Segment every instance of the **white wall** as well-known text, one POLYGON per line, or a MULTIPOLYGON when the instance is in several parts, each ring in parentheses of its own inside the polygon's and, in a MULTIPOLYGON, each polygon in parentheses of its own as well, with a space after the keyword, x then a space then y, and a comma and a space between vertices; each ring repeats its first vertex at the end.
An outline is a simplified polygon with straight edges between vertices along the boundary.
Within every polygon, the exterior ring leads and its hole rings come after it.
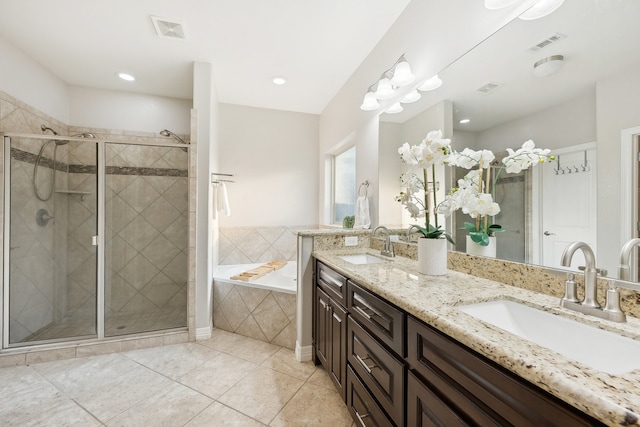
MULTIPOLYGON (((328 190, 324 167, 324 157, 335 145, 354 132, 357 150, 357 184, 369 179, 371 184, 370 190, 375 196, 370 199, 372 226, 379 224, 378 209, 379 203, 396 203, 376 200, 379 189, 378 172, 378 116, 381 111, 364 112, 359 109, 367 88, 377 80, 382 72, 391 67, 403 52, 417 78, 416 84, 437 73, 491 34, 506 24, 531 4, 529 0, 518 6, 496 11, 485 10, 482 1, 452 0, 445 1, 431 0, 413 0, 370 54, 325 109, 320 118, 320 138, 318 167, 320 174, 318 199, 320 212, 324 210, 324 200, 328 190)), ((383 110, 396 100, 381 102, 383 110)), ((412 88, 408 87, 398 93, 399 98, 412 88)))
POLYGON ((620 251, 622 246, 619 208, 621 204, 620 181, 621 155, 620 146, 621 130, 640 126, 640 78, 637 65, 625 71, 600 81, 596 84, 597 130, 598 206, 598 233, 597 237, 598 245, 597 262, 599 267, 604 267, 610 272, 615 272, 618 264, 620 251))
POLYGON ((219 218, 220 227, 279 226, 318 225, 318 202, 317 193, 319 172, 318 149, 318 116, 314 115, 226 104, 220 104, 220 147, 218 172, 235 174, 235 183, 227 185, 231 216, 219 218))
POLYGON ((41 65, 13 46, 5 38, 0 38, 0 56, 2 63, 0 67, 0 90, 1 90, 64 123, 69 123, 69 94, 68 87, 65 82, 55 76, 41 65))
MULTIPOLYGON (((517 149, 527 140, 532 139, 537 147, 555 149, 596 141, 596 109, 595 88, 591 88, 580 95, 566 102, 548 109, 476 133, 476 149, 489 149, 496 153, 504 151, 508 148, 517 149)), ((456 145, 457 150, 462 150, 464 146, 456 145)))
POLYGON ((68 124, 72 126, 127 130, 132 131, 153 132, 157 133, 166 128, 179 135, 190 135, 190 112, 192 105, 192 100, 149 95, 136 93, 73 86, 69 88, 70 96, 70 118, 68 124))
POLYGON ((397 149, 405 142, 402 136, 402 124, 387 122, 379 122, 379 195, 378 199, 380 202, 378 216, 379 224, 395 228, 401 226, 402 220, 402 205, 394 200, 400 190, 400 183, 399 178, 402 173, 402 163, 397 149))

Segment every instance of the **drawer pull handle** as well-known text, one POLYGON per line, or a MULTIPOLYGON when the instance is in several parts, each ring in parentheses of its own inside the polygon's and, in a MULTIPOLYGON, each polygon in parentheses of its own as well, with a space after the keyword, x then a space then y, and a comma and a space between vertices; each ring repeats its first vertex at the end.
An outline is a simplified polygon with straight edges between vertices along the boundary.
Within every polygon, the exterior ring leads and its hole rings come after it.
POLYGON ((371 366, 367 365, 368 364, 364 361, 367 360, 372 360, 368 356, 363 359, 359 355, 355 354, 355 357, 359 363, 363 366, 366 371, 370 374, 372 373, 372 369, 378 367, 375 364, 371 366))
POLYGON ((327 283, 328 285, 332 285, 333 287, 337 287, 338 289, 342 289, 343 283, 327 274, 327 273, 321 270, 320 273, 320 279, 327 283))
POLYGON ((369 416, 369 414, 360 415, 357 410, 356 411, 354 407, 354 411, 359 422, 361 426, 366 427, 367 427, 363 419, 369 416))
POLYGON ((372 318, 372 316, 366 312, 359 306, 354 306, 355 311, 356 311, 364 317, 369 320, 373 319, 372 318))

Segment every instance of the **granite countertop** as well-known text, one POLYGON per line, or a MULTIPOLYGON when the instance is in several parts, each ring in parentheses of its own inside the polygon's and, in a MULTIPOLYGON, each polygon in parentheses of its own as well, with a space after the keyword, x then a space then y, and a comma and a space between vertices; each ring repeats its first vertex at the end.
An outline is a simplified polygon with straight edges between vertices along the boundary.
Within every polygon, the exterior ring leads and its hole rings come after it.
POLYGON ((401 257, 394 258, 388 262, 377 264, 355 265, 343 260, 338 256, 364 252, 379 256, 377 251, 369 249, 314 250, 313 256, 419 319, 441 331, 523 378, 549 392, 562 400, 608 425, 615 426, 640 425, 640 369, 622 374, 610 374, 596 370, 475 318, 456 309, 455 306, 499 299, 509 299, 593 325, 599 328, 618 332, 625 336, 640 339, 640 319, 630 317, 626 323, 620 324, 587 316, 559 307, 558 298, 474 276, 449 270, 446 276, 429 276, 418 274, 416 261, 401 257))
POLYGON ((296 234, 300 236, 312 237, 317 236, 330 236, 335 235, 339 236, 346 235, 362 235, 364 234, 369 235, 372 231, 369 229, 355 228, 349 229, 338 227, 333 228, 322 228, 318 229, 296 230, 296 234))

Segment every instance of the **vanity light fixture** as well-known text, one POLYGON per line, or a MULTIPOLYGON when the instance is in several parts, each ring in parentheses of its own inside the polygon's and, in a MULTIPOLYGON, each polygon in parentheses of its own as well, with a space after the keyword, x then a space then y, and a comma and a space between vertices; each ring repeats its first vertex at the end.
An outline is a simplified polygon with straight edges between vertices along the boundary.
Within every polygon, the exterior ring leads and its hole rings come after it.
POLYGON ((124 72, 120 72, 116 75, 121 79, 130 82, 135 81, 135 77, 132 75, 124 72))
POLYGON ((380 105, 376 97, 376 96, 371 87, 370 87, 368 92, 365 95, 362 105, 360 106, 361 110, 368 111, 372 111, 377 109, 381 106, 380 105))
POLYGON ((408 103, 412 103, 418 101, 421 97, 420 93, 415 89, 414 90, 410 92, 401 99, 400 102, 403 103, 407 104, 408 103))
POLYGON ((537 77, 546 77, 554 74, 559 71, 563 64, 564 59, 564 55, 553 55, 542 59, 536 62, 533 67, 533 74, 537 77))
POLYGON ((417 89, 421 91, 431 91, 439 88, 442 84, 443 83, 441 79, 440 79, 438 75, 436 75, 423 82, 417 89))
POLYGON ((376 110, 379 106, 376 100, 387 100, 393 98, 396 94, 397 87, 405 86, 412 83, 415 79, 410 67, 403 54, 390 69, 384 71, 378 81, 369 87, 365 95, 364 100, 360 108, 366 111, 376 110), (375 103, 370 94, 376 97, 375 103))
POLYGON ((403 108, 399 102, 397 102, 389 107, 385 112, 391 114, 395 114, 399 113, 403 111, 403 108))
POLYGON ((525 20, 533 20, 541 18, 548 15, 552 13, 556 10, 563 4, 564 0, 539 0, 531 7, 526 11, 519 16, 520 19, 525 20))
POLYGON ((273 84, 280 86, 286 84, 287 80, 285 77, 279 76, 275 76, 271 78, 273 84))

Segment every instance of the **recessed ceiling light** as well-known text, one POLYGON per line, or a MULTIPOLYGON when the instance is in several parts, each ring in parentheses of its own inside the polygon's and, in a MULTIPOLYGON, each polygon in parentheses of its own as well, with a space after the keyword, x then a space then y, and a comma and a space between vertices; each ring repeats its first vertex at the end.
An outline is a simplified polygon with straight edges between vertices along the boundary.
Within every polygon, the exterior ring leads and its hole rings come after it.
POLYGON ((127 73, 121 72, 117 74, 120 79, 131 82, 131 81, 135 81, 135 77, 132 75, 127 73))
POLYGON ((284 77, 280 76, 273 76, 272 79, 273 84, 278 85, 280 86, 285 84, 287 81, 288 80, 284 77))
POLYGON ((461 124, 465 124, 470 123, 471 120, 467 118, 466 119, 462 119, 458 122, 461 124))

